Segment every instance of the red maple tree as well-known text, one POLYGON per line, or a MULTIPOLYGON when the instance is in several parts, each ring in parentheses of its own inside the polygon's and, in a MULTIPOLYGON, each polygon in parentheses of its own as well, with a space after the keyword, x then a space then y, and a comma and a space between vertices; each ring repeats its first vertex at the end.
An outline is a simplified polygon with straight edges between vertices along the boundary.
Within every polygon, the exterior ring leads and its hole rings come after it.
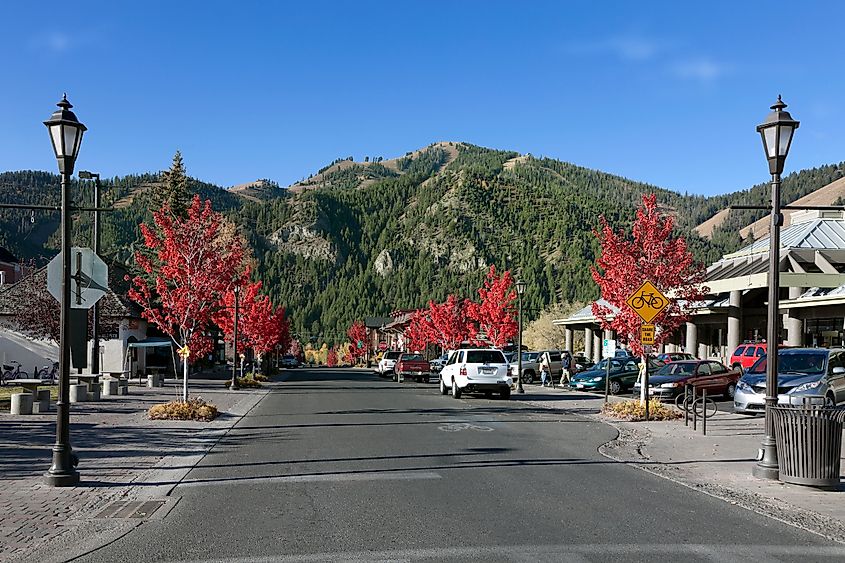
POLYGON ((327 367, 334 367, 338 365, 338 356, 337 352, 333 346, 328 351, 326 359, 326 363, 327 367))
POLYGON ((347 331, 347 335, 351 344, 349 351, 349 361, 354 364, 361 358, 365 356, 367 349, 367 330, 363 322, 358 320, 351 325, 347 331))
POLYGON ((286 354, 294 356, 300 362, 304 361, 304 353, 302 345, 298 339, 292 339, 289 345, 286 349, 286 354))
MULTIPOLYGON (((239 287, 237 314, 238 322, 238 349, 242 351, 248 349, 253 351, 260 361, 262 356, 275 350, 277 346, 288 348, 290 336, 289 327, 283 307, 275 308, 267 295, 259 293, 262 286, 260 281, 250 282, 238 281, 239 287)), ((220 327, 227 339, 234 341, 235 299, 234 287, 223 294, 222 306, 213 317, 214 322, 220 327)), ((249 274, 248 268, 240 278, 247 278, 249 274)))
POLYGON ((156 325, 179 347, 184 360, 183 402, 188 400, 187 363, 200 358, 212 350, 213 343, 205 333, 212 323, 212 318, 221 306, 221 299, 239 273, 245 271, 245 252, 243 240, 237 236, 231 236, 231 230, 226 227, 222 215, 212 210, 210 201, 203 201, 195 195, 185 217, 171 214, 168 203, 153 214, 154 226, 140 225, 146 252, 139 251, 135 253, 136 262, 143 273, 131 279, 130 297, 141 306, 143 318, 156 325))
POLYGON ((703 286, 705 267, 696 262, 683 237, 673 237, 674 217, 659 211, 655 194, 644 194, 630 236, 622 230, 615 231, 602 215, 599 228, 593 231, 601 244, 601 253, 591 271, 593 278, 600 288, 602 297, 611 307, 597 302, 592 305, 592 310, 604 329, 614 330, 622 341, 626 342, 635 356, 643 353, 638 332, 643 320, 627 305, 626 300, 648 279, 668 298, 669 304, 653 321, 656 327, 655 345, 662 343, 689 318, 689 306, 703 297, 709 290, 703 286))
POLYGON ((431 320, 427 317, 425 309, 421 309, 414 312, 411 316, 408 325, 403 332, 407 349, 411 351, 423 351, 429 343, 434 342, 431 338, 431 320))
MULTIPOLYGON (((478 293, 481 299, 480 303, 471 303, 467 310, 468 316, 477 323, 478 331, 486 337, 486 342, 497 348, 503 347, 515 337, 518 330, 516 313, 514 305, 517 296, 510 271, 505 271, 500 275, 496 274, 495 265, 491 265, 486 276, 483 286, 479 288, 478 293)), ((476 342, 481 345, 485 341, 476 337, 476 342)))

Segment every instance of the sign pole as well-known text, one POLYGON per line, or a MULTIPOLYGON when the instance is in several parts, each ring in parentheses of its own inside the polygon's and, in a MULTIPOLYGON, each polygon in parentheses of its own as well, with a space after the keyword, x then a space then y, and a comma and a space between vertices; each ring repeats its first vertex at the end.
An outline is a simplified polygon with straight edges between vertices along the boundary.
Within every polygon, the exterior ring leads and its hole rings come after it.
POLYGON ((609 401, 609 386, 610 366, 611 362, 610 358, 606 358, 606 374, 605 396, 604 401, 606 405, 609 401))
POLYGON ((645 346, 644 348, 643 359, 645 363, 645 366, 643 383, 645 391, 645 420, 648 421, 649 419, 649 403, 650 399, 649 386, 649 366, 648 359, 649 353, 645 346))

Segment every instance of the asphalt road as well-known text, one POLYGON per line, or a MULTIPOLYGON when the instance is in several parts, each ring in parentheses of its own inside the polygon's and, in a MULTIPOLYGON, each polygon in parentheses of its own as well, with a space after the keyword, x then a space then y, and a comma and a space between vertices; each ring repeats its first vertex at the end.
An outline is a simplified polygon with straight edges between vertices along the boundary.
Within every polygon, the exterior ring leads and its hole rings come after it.
POLYGON ((617 436, 612 427, 577 416, 556 413, 520 402, 441 396, 435 384, 393 383, 361 370, 297 370, 287 382, 281 383, 211 451, 172 493, 181 498, 165 519, 147 521, 128 535, 81 559, 87 562, 182 561, 650 561, 843 561, 845 549, 821 538, 601 456, 596 447, 617 436))

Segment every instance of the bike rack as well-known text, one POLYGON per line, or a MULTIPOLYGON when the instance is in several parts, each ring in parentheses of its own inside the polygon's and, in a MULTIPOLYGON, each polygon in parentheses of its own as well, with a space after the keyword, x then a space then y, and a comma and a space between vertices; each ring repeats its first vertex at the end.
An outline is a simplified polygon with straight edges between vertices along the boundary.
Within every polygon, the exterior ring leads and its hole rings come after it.
POLYGON ((707 398, 707 392, 704 388, 700 397, 699 397, 695 386, 685 385, 683 394, 678 396, 675 400, 676 407, 684 411, 685 426, 689 426, 690 414, 690 410, 692 410, 693 431, 697 431, 698 421, 700 415, 702 419, 702 433, 706 436, 707 419, 713 417, 718 411, 718 405, 711 399, 707 398), (699 405, 701 405, 701 413, 699 416, 699 405), (712 412, 707 413, 712 408, 712 412), (690 387, 692 391, 690 394, 690 387))

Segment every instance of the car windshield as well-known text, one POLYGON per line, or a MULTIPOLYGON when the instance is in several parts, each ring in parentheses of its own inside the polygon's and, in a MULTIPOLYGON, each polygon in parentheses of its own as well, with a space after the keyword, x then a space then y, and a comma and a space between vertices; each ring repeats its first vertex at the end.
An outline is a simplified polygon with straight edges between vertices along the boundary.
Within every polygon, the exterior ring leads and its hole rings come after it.
POLYGON ((665 365, 658 370, 655 375, 690 375, 694 373, 696 364, 686 363, 672 363, 665 365))
POLYGON ((502 353, 497 350, 471 350, 467 352, 467 358, 466 363, 476 364, 477 363, 489 364, 498 363, 498 364, 507 363, 502 353))
MULTIPOLYGON (((782 352, 778 354, 778 373, 788 375, 816 375, 824 373, 825 367, 826 354, 814 352, 796 353, 784 353, 782 352)), ((766 373, 767 365, 767 358, 762 356, 748 371, 749 374, 762 375, 766 373)))
POLYGON ((384 359, 395 360, 399 358, 402 352, 394 351, 385 352, 384 359))
POLYGON ((402 361, 424 361, 423 357, 419 354, 404 354, 400 357, 402 361))

